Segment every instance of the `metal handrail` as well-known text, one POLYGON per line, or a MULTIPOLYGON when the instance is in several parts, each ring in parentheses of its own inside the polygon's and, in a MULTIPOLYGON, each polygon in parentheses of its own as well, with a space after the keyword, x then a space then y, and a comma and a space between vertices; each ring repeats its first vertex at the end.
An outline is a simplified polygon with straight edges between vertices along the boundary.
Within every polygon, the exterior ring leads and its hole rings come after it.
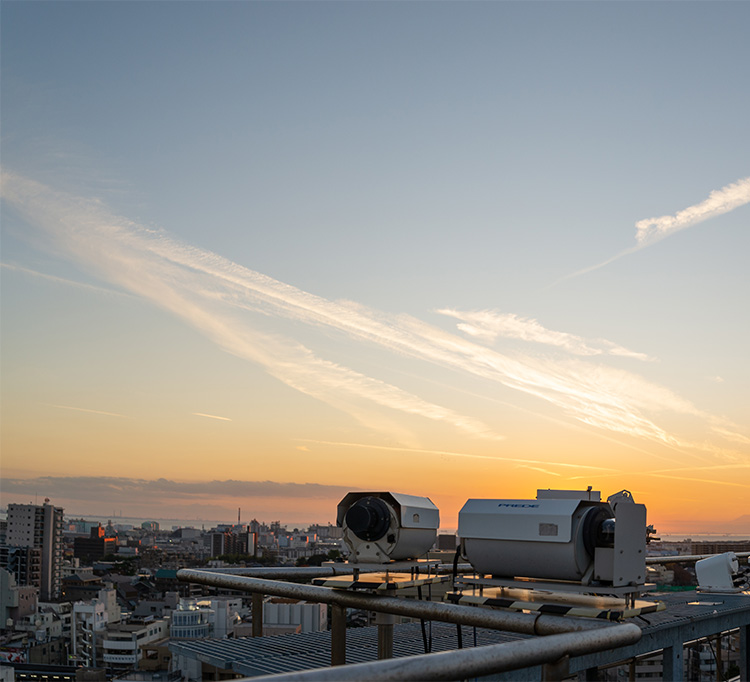
POLYGON ((344 607, 373 611, 422 619, 537 635, 546 635, 615 627, 604 622, 583 618, 564 617, 538 613, 523 613, 500 611, 447 603, 401 599, 377 594, 355 592, 330 588, 249 577, 212 573, 195 569, 180 569, 177 574, 179 580, 229 589, 291 598, 313 602, 337 604, 344 607))
POLYGON ((633 644, 641 638, 641 629, 635 624, 612 624, 590 619, 498 611, 446 603, 400 599, 394 597, 242 576, 222 574, 192 569, 180 569, 177 575, 179 580, 244 591, 260 595, 265 594, 424 619, 544 636, 507 643, 377 661, 369 663, 339 666, 280 675, 248 678, 247 682, 270 680, 277 682, 301 682, 363 680, 457 680, 565 660, 565 656, 586 654, 633 644))
MULTIPOLYGON (((310 566, 300 567, 233 567, 205 568, 201 570, 207 573, 216 573, 251 577, 277 579, 293 579, 302 578, 307 579, 348 575, 355 573, 369 573, 382 572, 387 569, 392 572, 403 571, 408 572, 415 567, 413 562, 405 562, 401 563, 393 562, 387 565, 361 565, 350 563, 338 563, 334 562, 317 567, 310 566)), ((441 563, 430 567, 424 567, 422 575, 430 569, 434 572, 441 573, 452 573, 454 568, 452 564, 441 563)), ((474 568, 468 563, 457 564, 456 573, 474 573, 474 568)))
POLYGON ((246 678, 242 682, 349 682, 353 680, 406 681, 441 680, 461 680, 544 664, 554 663, 567 656, 588 654, 634 644, 641 638, 641 630, 637 625, 630 623, 583 632, 565 633, 505 643, 342 666, 275 675, 246 678))
MULTIPOLYGON (((685 555, 661 556, 647 556, 645 559, 646 564, 648 565, 657 564, 655 565, 670 563, 693 562, 712 557, 719 556, 714 552, 713 554, 685 555)), ((738 558, 750 557, 750 552, 732 552, 738 558)))

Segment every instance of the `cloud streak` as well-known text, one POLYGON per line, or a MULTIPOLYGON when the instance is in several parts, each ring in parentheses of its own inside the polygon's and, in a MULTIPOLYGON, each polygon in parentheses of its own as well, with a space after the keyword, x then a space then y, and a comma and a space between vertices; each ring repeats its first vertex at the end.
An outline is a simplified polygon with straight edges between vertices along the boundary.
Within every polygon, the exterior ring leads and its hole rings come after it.
POLYGON ((470 336, 490 342, 494 342, 499 337, 519 340, 553 346, 579 356, 612 355, 647 361, 652 360, 647 354, 632 351, 604 339, 589 341, 573 334, 551 330, 544 327, 536 320, 490 310, 464 312, 451 309, 442 309, 435 312, 461 320, 457 328, 470 336))
MULTIPOLYGON (((152 230, 110 213, 102 204, 62 194, 18 175, 3 173, 3 196, 32 224, 46 231, 57 248, 110 282, 150 301, 189 322, 227 351, 258 364, 282 382, 347 413, 369 427, 388 433, 404 444, 413 439, 396 415, 405 414, 446 424, 475 437, 496 438, 500 436, 482 422, 426 400, 393 385, 318 356, 297 341, 252 327, 238 311, 286 319, 392 352, 400 356, 470 375, 535 397, 554 406, 574 420, 605 431, 677 447, 686 443, 660 426, 649 416, 669 411, 699 419, 711 419, 678 395, 637 375, 574 357, 540 357, 519 353, 510 356, 406 315, 388 315, 349 301, 331 301, 257 273, 210 252, 179 243, 160 231, 152 230)), ((547 344, 576 355, 621 355, 646 360, 646 356, 602 340, 597 346, 573 335, 547 330, 535 321, 509 316, 485 324, 484 333, 500 333, 547 344)))
POLYGON ((641 220, 636 223, 636 240, 640 248, 644 247, 662 239, 674 233, 709 219, 731 211, 750 202, 750 176, 741 179, 718 190, 712 191, 706 200, 682 210, 673 215, 668 215, 641 220))
POLYGON ((399 388, 321 358, 297 341, 260 331, 237 319, 236 308, 300 319, 319 325, 340 310, 335 304, 326 311, 317 298, 235 264, 211 253, 178 243, 160 231, 152 230, 110 213, 101 203, 56 192, 45 186, 9 172, 2 172, 2 196, 33 225, 45 231, 52 239, 50 245, 110 282, 148 300, 189 322, 227 351, 261 365, 273 376, 290 386, 346 412, 371 429, 399 431, 404 439, 412 437, 392 419, 373 409, 374 406, 446 423, 476 437, 499 438, 487 425, 447 408, 426 401, 399 388))
POLYGON ((460 458, 481 459, 502 462, 518 463, 524 465, 535 464, 547 466, 554 466, 579 470, 622 472, 614 468, 584 465, 577 463, 567 463, 550 460, 536 460, 525 458, 514 458, 500 455, 496 456, 484 455, 451 451, 376 445, 363 443, 341 442, 307 439, 300 439, 307 443, 341 447, 418 454, 460 458))
POLYGON ((75 281, 41 272, 11 263, 0 263, 0 268, 15 272, 19 272, 37 278, 42 279, 67 286, 78 288, 97 293, 119 297, 126 297, 131 298, 130 294, 85 283, 75 281))
POLYGON ((706 200, 677 212, 673 215, 667 215, 639 220, 635 223, 636 235, 636 245, 625 250, 598 264, 577 271, 558 280, 556 284, 599 269, 625 256, 636 252, 661 240, 677 232, 723 214, 750 203, 750 177, 745 177, 718 190, 712 191, 706 200))
POLYGON ((199 413, 195 412, 191 414, 193 415, 217 420, 226 421, 232 421, 232 419, 230 418, 214 415, 203 413, 199 413))
POLYGON ((76 411, 93 414, 116 417, 121 418, 127 418, 127 416, 122 414, 99 410, 70 406, 56 404, 42 403, 44 405, 55 408, 76 411))

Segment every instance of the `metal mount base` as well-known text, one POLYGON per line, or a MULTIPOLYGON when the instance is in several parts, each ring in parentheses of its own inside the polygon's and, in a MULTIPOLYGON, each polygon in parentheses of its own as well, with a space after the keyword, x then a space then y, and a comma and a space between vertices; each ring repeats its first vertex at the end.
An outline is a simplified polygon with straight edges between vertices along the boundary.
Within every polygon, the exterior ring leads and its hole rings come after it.
POLYGON ((524 580, 478 577, 480 578, 463 577, 457 578, 457 586, 465 585, 471 586, 509 587, 530 590, 542 590, 554 592, 571 592, 579 594, 614 596, 623 598, 635 596, 656 589, 656 584, 649 584, 634 586, 624 586, 620 587, 584 585, 580 583, 559 581, 524 580))

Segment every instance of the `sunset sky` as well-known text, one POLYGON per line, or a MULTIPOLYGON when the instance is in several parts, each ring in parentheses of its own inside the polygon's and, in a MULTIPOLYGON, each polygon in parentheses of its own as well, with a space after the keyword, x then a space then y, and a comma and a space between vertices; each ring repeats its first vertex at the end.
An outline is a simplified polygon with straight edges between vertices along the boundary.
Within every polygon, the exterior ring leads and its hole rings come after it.
POLYGON ((350 489, 386 490, 428 496, 440 507, 443 528, 455 528, 457 511, 469 497, 531 498, 539 488, 630 490, 661 532, 750 531, 750 69, 750 3, 395 2, 6 2, 2 2, 2 290, 2 504, 49 499, 68 513, 194 519, 258 518, 293 523, 334 521, 336 503, 350 489))

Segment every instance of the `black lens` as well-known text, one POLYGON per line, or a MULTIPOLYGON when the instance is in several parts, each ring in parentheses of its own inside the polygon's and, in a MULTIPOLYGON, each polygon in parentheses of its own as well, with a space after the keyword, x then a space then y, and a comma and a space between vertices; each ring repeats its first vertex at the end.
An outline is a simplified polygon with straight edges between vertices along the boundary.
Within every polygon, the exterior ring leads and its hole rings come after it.
POLYGON ((373 497, 365 497, 354 503, 347 511, 345 517, 345 524, 356 536, 365 541, 374 541, 380 539, 388 530, 390 523, 390 517, 388 507, 381 499, 373 497))

